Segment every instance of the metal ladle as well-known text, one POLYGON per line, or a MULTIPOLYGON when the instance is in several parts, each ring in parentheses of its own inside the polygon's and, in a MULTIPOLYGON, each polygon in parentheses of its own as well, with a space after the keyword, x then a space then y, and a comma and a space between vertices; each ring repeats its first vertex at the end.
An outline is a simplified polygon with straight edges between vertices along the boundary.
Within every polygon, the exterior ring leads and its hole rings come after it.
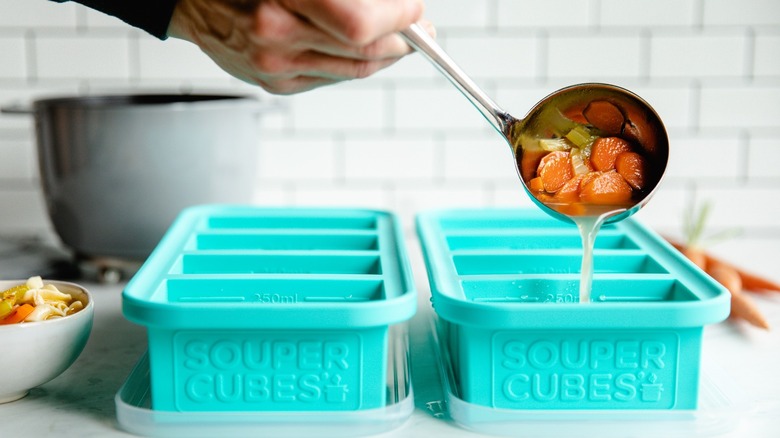
MULTIPOLYGON (((503 110, 484 93, 456 64, 426 31, 419 24, 414 24, 400 33, 411 47, 425 56, 475 106, 508 143, 514 153, 516 169, 526 191, 534 202, 553 217, 572 222, 571 216, 566 209, 546 204, 538 200, 527 185, 531 176, 528 169, 523 169, 527 153, 522 144, 524 138, 548 138, 555 130, 555 125, 568 110, 586 108, 592 101, 607 101, 617 106, 626 117, 626 132, 642 143, 647 161, 647 182, 640 194, 632 199, 633 205, 617 209, 608 207, 591 211, 583 215, 607 216, 606 222, 614 222, 630 216, 646 204, 663 176, 667 165, 669 144, 666 131, 660 118, 649 104, 632 92, 613 85, 593 83, 573 85, 554 92, 537 103, 528 113, 524 119, 518 119, 503 110)), ((537 170, 531 165, 532 173, 537 170)))

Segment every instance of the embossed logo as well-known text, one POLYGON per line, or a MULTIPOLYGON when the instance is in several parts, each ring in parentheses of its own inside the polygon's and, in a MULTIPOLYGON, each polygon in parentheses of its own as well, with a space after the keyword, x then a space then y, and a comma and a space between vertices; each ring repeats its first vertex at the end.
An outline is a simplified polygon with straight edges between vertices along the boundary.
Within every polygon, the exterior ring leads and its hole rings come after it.
POLYGON ((610 404, 610 406, 632 408, 670 408, 674 403, 678 347, 678 339, 674 334, 636 333, 617 339, 607 340, 615 334, 600 336, 596 334, 575 336, 565 335, 518 336, 518 334, 500 333, 494 337, 494 403, 502 407, 539 407, 540 403, 546 408, 563 409, 610 404))
POLYGON ((271 334, 235 333, 225 336, 212 333, 189 333, 177 335, 175 351, 178 365, 175 371, 177 407, 184 409, 202 410, 206 407, 215 410, 227 410, 248 406, 259 409, 283 410, 287 409, 304 410, 321 409, 324 404, 341 404, 340 408, 357 408, 359 404, 360 371, 358 366, 360 351, 359 339, 355 336, 343 335, 316 339, 303 334, 280 336, 271 334))

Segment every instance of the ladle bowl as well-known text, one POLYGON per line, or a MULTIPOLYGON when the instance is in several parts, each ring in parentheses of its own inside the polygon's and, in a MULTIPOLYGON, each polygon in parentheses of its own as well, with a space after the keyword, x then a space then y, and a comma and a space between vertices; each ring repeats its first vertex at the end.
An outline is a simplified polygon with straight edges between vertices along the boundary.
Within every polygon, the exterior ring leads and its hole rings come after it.
POLYGON ((502 109, 485 94, 460 68, 421 26, 414 24, 400 33, 407 43, 424 56, 477 108, 494 128, 505 138, 513 153, 518 174, 524 188, 532 200, 543 210, 554 217, 573 223, 572 216, 606 216, 606 223, 621 220, 633 214, 646 204, 658 186, 667 166, 669 150, 668 136, 660 118, 652 107, 636 94, 615 85, 592 83, 579 84, 563 88, 550 94, 535 105, 523 119, 516 118, 502 109), (582 112, 593 102, 607 102, 620 110, 624 121, 615 135, 624 138, 629 138, 642 149, 642 154, 646 162, 646 176, 642 189, 633 195, 630 204, 618 205, 608 205, 580 204, 576 214, 571 203, 541 202, 529 187, 529 181, 534 176, 539 159, 528 146, 529 140, 548 139, 558 134, 562 123, 578 123, 565 115, 574 113, 582 117, 582 112))

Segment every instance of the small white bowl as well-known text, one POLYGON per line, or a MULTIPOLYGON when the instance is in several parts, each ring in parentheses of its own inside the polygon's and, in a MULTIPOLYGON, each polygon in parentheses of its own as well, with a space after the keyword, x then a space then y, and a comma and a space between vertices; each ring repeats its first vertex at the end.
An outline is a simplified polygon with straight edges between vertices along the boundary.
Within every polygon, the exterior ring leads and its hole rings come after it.
MULTIPOLYGON (((81 353, 89 337, 92 328, 94 309, 92 298, 87 290, 76 284, 67 282, 44 280, 44 284, 53 284, 62 292, 70 294, 86 303, 85 307, 72 315, 45 321, 0 325, 0 339, 2 339, 2 353, 0 353, 0 370, 4 370, 0 376, 0 403, 10 402, 22 398, 33 388, 48 382, 58 376, 74 363, 81 353)), ((27 280, 2 280, 0 284, 0 292, 19 284, 24 284, 27 280)))

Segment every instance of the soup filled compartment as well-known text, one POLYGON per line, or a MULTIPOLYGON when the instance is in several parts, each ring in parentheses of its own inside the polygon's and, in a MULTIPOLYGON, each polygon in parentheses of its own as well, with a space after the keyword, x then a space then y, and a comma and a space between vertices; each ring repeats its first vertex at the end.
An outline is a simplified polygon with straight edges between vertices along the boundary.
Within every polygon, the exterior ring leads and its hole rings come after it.
POLYGON ((382 211, 338 209, 283 209, 217 205, 194 207, 183 211, 123 293, 123 313, 128 319, 147 328, 148 351, 117 395, 117 413, 120 425, 132 432, 154 435, 209 435, 229 427, 240 433, 272 430, 283 433, 308 431, 343 436, 345 424, 356 434, 377 433, 397 426, 410 415, 413 408, 408 361, 408 338, 406 322, 416 311, 416 293, 399 223, 393 215, 382 211))
POLYGON ((600 433, 610 430, 606 422, 615 420, 613 433, 626 433, 620 420, 665 417, 674 421, 711 406, 710 400, 702 403, 701 352, 703 326, 724 320, 729 314, 729 293, 670 246, 664 239, 632 218, 602 227, 594 244, 592 292, 590 302, 578 302, 583 250, 579 232, 573 224, 557 220, 536 209, 506 210, 449 210, 424 212, 416 220, 431 288, 436 341, 440 351, 449 413, 454 421, 466 427, 490 433, 506 433, 516 427, 534 427, 543 434, 575 432, 585 419, 600 433))

